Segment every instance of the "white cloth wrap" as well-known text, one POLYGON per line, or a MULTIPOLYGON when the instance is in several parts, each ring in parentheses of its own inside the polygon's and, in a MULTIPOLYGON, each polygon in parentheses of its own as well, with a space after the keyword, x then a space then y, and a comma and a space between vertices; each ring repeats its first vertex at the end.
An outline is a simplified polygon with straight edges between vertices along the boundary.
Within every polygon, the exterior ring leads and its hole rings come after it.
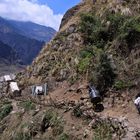
POLYGON ((139 97, 135 99, 134 102, 135 105, 140 105, 140 97, 139 97))

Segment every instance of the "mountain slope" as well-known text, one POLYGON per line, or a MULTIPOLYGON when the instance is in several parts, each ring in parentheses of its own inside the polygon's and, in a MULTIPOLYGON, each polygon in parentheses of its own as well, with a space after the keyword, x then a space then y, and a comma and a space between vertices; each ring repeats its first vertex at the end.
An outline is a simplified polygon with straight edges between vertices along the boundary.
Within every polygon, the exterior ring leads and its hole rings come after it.
POLYGON ((93 2, 87 0, 69 10, 63 17, 60 30, 52 41, 42 50, 40 54, 29 68, 29 72, 32 73, 30 79, 36 79, 46 82, 48 77, 52 77, 57 82, 66 80, 73 83, 78 80, 86 79, 90 82, 91 81, 104 93, 109 87, 113 86, 114 82, 118 82, 123 81, 124 83, 129 80, 132 82, 130 85, 134 85, 133 84, 132 79, 138 78, 138 71, 137 69, 139 61, 138 57, 134 58, 134 54, 136 55, 139 51, 140 38, 139 19, 139 5, 135 4, 135 2, 119 2, 114 0, 110 2, 105 2, 99 1, 94 4, 93 2), (135 73, 133 73, 129 70, 130 64, 135 73), (127 74, 131 75, 132 80, 126 76, 127 74), (100 81, 103 81, 103 85, 100 81))
POLYGON ((6 62, 10 64, 13 64, 18 62, 18 57, 16 52, 9 46, 0 41, 0 60, 1 64, 3 61, 3 63, 6 62))
POLYGON ((21 59, 24 65, 25 63, 26 65, 31 63, 32 61, 38 54, 42 48, 44 44, 44 42, 36 41, 38 40, 28 38, 19 34, 12 32, 6 33, 2 33, 1 31, 0 36, 0 40, 4 43, 10 46, 17 51, 17 52, 21 59))

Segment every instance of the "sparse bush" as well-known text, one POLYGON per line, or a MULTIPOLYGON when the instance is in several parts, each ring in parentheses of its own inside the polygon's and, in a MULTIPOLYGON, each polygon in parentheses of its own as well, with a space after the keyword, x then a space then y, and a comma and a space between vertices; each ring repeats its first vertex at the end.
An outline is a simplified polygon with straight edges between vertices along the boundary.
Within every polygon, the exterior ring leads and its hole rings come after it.
POLYGON ((116 81, 114 84, 114 88, 117 90, 122 90, 127 88, 131 86, 133 84, 131 82, 120 80, 116 81))
POLYGON ((123 20, 126 21, 124 23, 120 28, 120 32, 125 33, 129 33, 129 31, 136 30, 134 31, 140 32, 140 23, 139 25, 140 21, 140 16, 136 17, 134 17, 127 19, 123 20))
POLYGON ((103 123, 98 123, 95 128, 94 131, 94 133, 93 140, 111 140, 112 138, 112 131, 110 127, 110 125, 109 125, 105 122, 101 122, 103 123))
POLYGON ((54 126, 52 131, 53 135, 54 136, 55 136, 59 135, 63 133, 64 127, 62 124, 58 124, 54 126))
POLYGON ((85 44, 92 45, 94 45, 99 48, 103 48, 105 43, 108 39, 108 34, 103 25, 102 24, 100 19, 96 18, 96 16, 91 14, 85 14, 81 15, 80 31, 84 34, 83 35, 85 44))
POLYGON ((28 100, 29 101, 24 101, 19 103, 19 105, 25 109, 25 111, 29 111, 35 109, 36 106, 35 105, 33 102, 28 100))
POLYGON ((111 41, 115 38, 122 33, 122 29, 121 28, 124 24, 124 23, 128 18, 129 17, 119 14, 121 13, 116 14, 108 13, 106 17, 106 20, 109 21, 110 21, 110 25, 108 29, 109 35, 109 40, 111 41))
POLYGON ((103 93, 106 92, 110 86, 111 87, 114 83, 114 81, 116 77, 116 75, 110 64, 110 62, 106 54, 104 53, 102 54, 101 54, 98 68, 97 69, 97 74, 98 72, 97 76, 97 80, 98 78, 97 83, 97 87, 101 93, 101 94, 105 94, 103 93))
POLYGON ((64 127, 64 123, 62 119, 63 118, 58 117, 58 115, 57 115, 53 116, 53 118, 51 120, 51 124, 53 128, 52 132, 54 136, 59 135, 62 133, 63 133, 64 127))
POLYGON ((92 63, 93 62, 91 62, 95 52, 93 50, 93 46, 84 46, 86 47, 82 49, 79 54, 80 60, 78 66, 78 71, 81 73, 85 73, 88 68, 89 70, 89 68, 92 63))
POLYGON ((78 71, 81 73, 87 72, 86 71, 88 68, 89 67, 91 58, 87 57, 82 59, 81 59, 78 65, 78 71))
POLYGON ((58 114, 57 113, 52 111, 53 110, 48 110, 47 112, 46 110, 45 118, 44 116, 43 123, 44 127, 49 127, 50 125, 53 129, 52 128, 52 132, 54 136, 59 135, 62 133, 63 133, 64 126, 62 118, 58 117, 58 114))
POLYGON ((82 115, 82 110, 80 109, 80 105, 78 105, 74 107, 73 111, 73 115, 77 117, 81 117, 82 115))
POLYGON ((0 120, 1 120, 5 117, 9 115, 9 114, 12 110, 13 108, 11 104, 8 104, 4 105, 4 106, 0 108, 0 120))
POLYGON ((7 99, 4 99, 2 102, 3 105, 11 104, 12 102, 7 99))
POLYGON ((104 48, 104 46, 109 42, 107 41, 112 41, 116 38, 122 37, 124 40, 127 35, 128 35, 130 31, 140 32, 140 16, 138 16, 130 17, 125 15, 121 15, 120 13, 115 14, 108 12, 107 10, 106 15, 104 20, 96 17, 96 15, 89 13, 91 14, 85 14, 81 15, 80 31, 82 32, 85 42, 85 44, 91 45, 95 45, 98 48, 104 48), (110 21, 108 28, 106 22, 107 22, 110 21), (103 21, 105 22, 100 22, 103 21))
POLYGON ((31 140, 31 136, 27 133, 20 132, 16 133, 16 134, 13 139, 14 140, 31 140))
POLYGON ((59 140, 69 140, 69 135, 65 133, 63 133, 59 136, 59 140))
POLYGON ((92 57, 94 55, 93 52, 92 46, 88 46, 86 47, 82 50, 80 52, 80 58, 92 57))
POLYGON ((75 76, 71 76, 68 80, 71 85, 73 85, 78 79, 78 75, 73 75, 75 76))

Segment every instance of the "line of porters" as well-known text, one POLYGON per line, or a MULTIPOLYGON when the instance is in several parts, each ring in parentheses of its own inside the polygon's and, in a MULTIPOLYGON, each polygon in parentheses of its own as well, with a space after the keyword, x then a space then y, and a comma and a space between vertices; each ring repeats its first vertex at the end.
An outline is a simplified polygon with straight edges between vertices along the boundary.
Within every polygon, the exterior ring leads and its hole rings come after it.
MULTIPOLYGON (((8 84, 8 91, 12 92, 12 94, 16 96, 16 95, 20 95, 21 91, 19 87, 18 88, 18 84, 15 80, 15 77, 17 77, 13 74, 9 74, 11 75, 6 75, 2 77, 0 77, 0 83, 7 82, 8 84)), ((46 95, 44 96, 48 95, 48 91, 49 92, 47 83, 39 85, 34 85, 30 86, 31 93, 33 96, 38 95, 46 95)), ((92 103, 96 104, 100 102, 101 102, 101 97, 99 93, 93 85, 91 86, 89 85, 88 87, 89 91, 89 95, 92 103)))

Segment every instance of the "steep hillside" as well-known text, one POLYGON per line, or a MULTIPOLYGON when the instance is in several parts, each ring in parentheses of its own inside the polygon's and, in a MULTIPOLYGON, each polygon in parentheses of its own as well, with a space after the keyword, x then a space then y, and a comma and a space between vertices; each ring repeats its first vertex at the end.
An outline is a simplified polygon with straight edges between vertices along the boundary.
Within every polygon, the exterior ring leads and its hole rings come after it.
POLYGON ((88 6, 84 4, 80 4, 73 8, 68 11, 62 20, 63 28, 61 24, 61 28, 54 38, 47 46, 43 48, 39 55, 28 69, 26 74, 32 76, 28 78, 32 79, 31 80, 35 78, 37 83, 38 82, 45 82, 50 76, 53 80, 53 78, 57 81, 61 81, 68 79, 74 79, 72 78, 77 76, 75 72, 77 63, 78 63, 78 55, 79 51, 82 47, 83 43, 83 40, 80 32, 79 31, 78 26, 80 18, 79 14, 83 11, 89 11, 91 7, 88 6))
POLYGON ((43 49, 39 55, 34 61, 32 65, 28 68, 27 72, 30 76, 30 84, 35 79, 39 82, 47 82, 48 77, 53 79, 57 82, 66 80, 72 84, 79 80, 85 80, 85 79, 89 82, 93 82, 96 86, 101 92, 106 92, 110 87, 119 88, 126 88, 135 85, 135 81, 139 80, 139 69, 138 71, 139 63, 139 47, 140 41, 139 12, 139 6, 136 1, 129 1, 131 2, 124 1, 120 1, 113 1, 105 2, 99 1, 94 4, 93 2, 89 1, 85 1, 69 10, 63 17, 60 30, 52 41, 43 49))

